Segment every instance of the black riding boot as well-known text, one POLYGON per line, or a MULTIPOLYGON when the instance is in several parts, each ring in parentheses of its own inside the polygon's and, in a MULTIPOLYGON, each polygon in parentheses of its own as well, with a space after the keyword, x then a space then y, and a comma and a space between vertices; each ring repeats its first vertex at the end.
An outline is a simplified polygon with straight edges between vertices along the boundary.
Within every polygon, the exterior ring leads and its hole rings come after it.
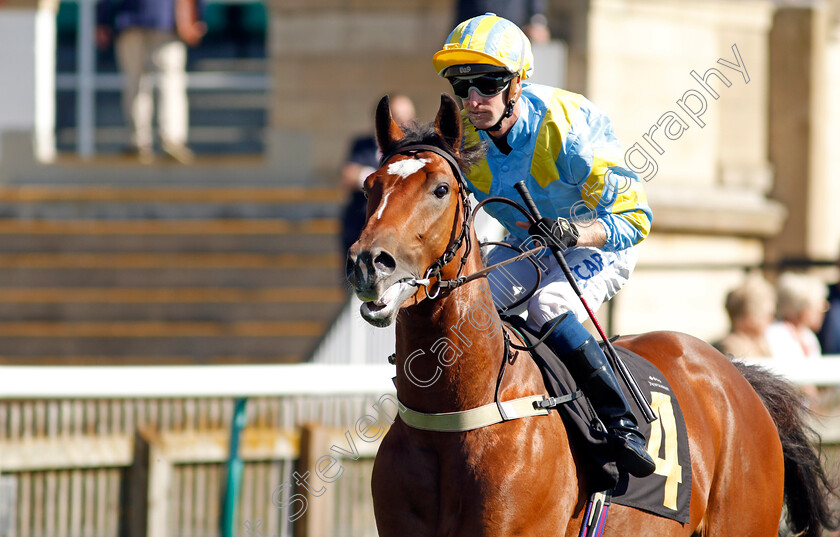
POLYGON ((609 431, 618 441, 620 447, 617 457, 617 464, 619 469, 637 477, 644 477, 652 474, 655 469, 655 463, 645 449, 645 438, 640 432, 635 418, 619 385, 615 374, 599 344, 577 320, 574 315, 566 314, 549 336, 546 341, 564 362, 575 380, 594 406, 597 414, 609 431))

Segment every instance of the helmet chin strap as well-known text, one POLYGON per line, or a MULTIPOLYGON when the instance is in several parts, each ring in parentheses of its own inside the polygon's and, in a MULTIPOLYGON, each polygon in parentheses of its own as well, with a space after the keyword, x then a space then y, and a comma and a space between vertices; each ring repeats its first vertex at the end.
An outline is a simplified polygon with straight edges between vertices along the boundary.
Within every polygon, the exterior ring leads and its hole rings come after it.
MULTIPOLYGON (((507 118, 512 116, 514 108, 516 101, 515 99, 508 99, 504 112, 500 118, 495 124, 490 127, 483 129, 476 129, 479 130, 483 130, 489 132, 493 132, 501 130, 503 120, 507 118)), ((509 97, 510 93, 510 86, 505 91, 505 98, 509 97)))

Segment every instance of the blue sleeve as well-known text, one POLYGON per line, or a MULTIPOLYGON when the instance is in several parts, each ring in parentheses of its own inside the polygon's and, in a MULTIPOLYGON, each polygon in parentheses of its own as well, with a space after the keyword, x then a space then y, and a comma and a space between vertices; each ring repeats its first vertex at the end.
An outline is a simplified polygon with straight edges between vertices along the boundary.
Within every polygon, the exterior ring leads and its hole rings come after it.
POLYGON ((653 217, 642 182, 636 174, 622 166, 622 153, 620 144, 615 135, 609 118, 589 101, 584 99, 572 120, 557 166, 577 186, 584 204, 588 209, 588 217, 596 219, 602 224, 606 232, 606 242, 603 248, 608 251, 622 250, 641 242, 649 233, 653 217))

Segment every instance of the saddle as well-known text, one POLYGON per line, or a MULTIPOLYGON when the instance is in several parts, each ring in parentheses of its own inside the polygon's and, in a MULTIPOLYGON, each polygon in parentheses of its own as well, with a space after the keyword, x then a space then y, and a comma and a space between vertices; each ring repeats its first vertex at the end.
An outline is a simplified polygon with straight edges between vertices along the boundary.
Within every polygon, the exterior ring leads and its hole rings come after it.
POLYGON ((640 431, 646 438, 649 451, 657 464, 655 473, 645 479, 618 473, 615 460, 616 447, 586 396, 574 396, 580 390, 563 362, 546 344, 538 343, 539 335, 527 326, 522 318, 517 316, 506 316, 501 319, 505 326, 519 334, 528 346, 537 346, 531 352, 531 357, 540 369, 549 396, 564 402, 555 407, 564 421, 575 456, 584 471, 586 486, 590 492, 612 491, 612 502, 636 508, 684 523, 689 522, 689 506, 691 486, 691 467, 686 426, 680 407, 664 375, 652 364, 637 354, 621 347, 614 348, 638 381, 643 393, 647 397, 659 419, 649 424, 644 420, 640 409, 622 382, 622 389, 639 424, 640 431))

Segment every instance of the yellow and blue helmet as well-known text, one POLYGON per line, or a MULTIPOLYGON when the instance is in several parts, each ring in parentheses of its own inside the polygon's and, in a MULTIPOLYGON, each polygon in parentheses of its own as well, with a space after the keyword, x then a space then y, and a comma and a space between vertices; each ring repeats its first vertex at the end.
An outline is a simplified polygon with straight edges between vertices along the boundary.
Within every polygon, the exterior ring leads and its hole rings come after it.
POLYGON ((490 12, 461 22, 449 35, 442 49, 435 54, 432 59, 436 72, 443 77, 470 74, 478 74, 482 71, 498 70, 503 69, 520 75, 523 81, 533 74, 533 55, 530 42, 520 28, 510 21, 490 12), (485 70, 478 66, 486 66, 485 70))

